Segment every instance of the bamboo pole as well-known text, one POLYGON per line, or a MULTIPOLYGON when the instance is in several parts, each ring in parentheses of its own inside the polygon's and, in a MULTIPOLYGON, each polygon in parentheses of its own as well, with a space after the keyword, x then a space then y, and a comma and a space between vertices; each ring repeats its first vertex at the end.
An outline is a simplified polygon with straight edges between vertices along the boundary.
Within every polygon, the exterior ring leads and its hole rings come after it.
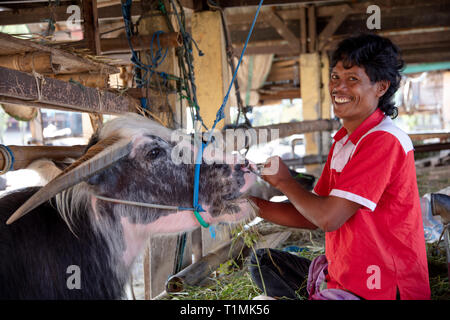
MULTIPOLYGON (((120 52, 125 50, 129 52, 129 44, 126 38, 120 37, 122 38, 108 39, 101 39, 101 49, 102 53, 107 53, 120 52)), ((168 33, 164 33, 159 36, 159 43, 162 48, 174 48, 182 46, 182 35, 178 32, 170 32, 168 33)), ((157 49, 157 45, 156 36, 154 40, 152 35, 142 35, 138 36, 133 36, 131 40, 134 50, 149 50, 150 46, 153 40, 153 47, 155 51, 157 49)))
POLYGON ((37 52, 30 52, 32 53, 10 55, 0 56, 0 66, 15 70, 27 72, 32 72, 34 71, 38 73, 51 74, 59 70, 60 66, 52 63, 51 53, 47 52, 37 52))
POLYGON ((87 73, 75 73, 73 74, 62 74, 54 76, 54 78, 65 81, 74 81, 88 87, 100 88, 102 89, 108 87, 108 81, 109 77, 107 74, 103 74, 95 73, 97 74, 87 73))
MULTIPOLYGON (((102 54, 111 53, 129 52, 130 50, 128 40, 124 37, 120 37, 118 38, 105 38, 100 40, 102 54)), ((159 43, 162 48, 176 48, 182 46, 182 35, 178 32, 167 32, 159 36, 159 43)), ((134 50, 150 50, 150 45, 153 40, 153 48, 157 49, 157 45, 156 36, 154 40, 152 35, 141 35, 137 36, 132 36, 131 40, 134 50)), ((59 42, 54 44, 60 46, 70 45, 70 47, 79 48, 85 48, 87 45, 87 41, 81 40, 82 41, 59 42)))
MULTIPOLYGON (((322 119, 318 120, 308 120, 297 122, 275 124, 273 125, 252 127, 258 132, 261 130, 263 131, 278 130, 278 136, 275 138, 283 138, 295 134, 299 134, 312 132, 323 131, 331 131, 339 129, 341 125, 338 120, 326 119, 322 119)), ((267 138, 270 139, 270 136, 267 138)))
MULTIPOLYGON (((13 166, 12 170, 22 169, 27 167, 33 161, 41 158, 45 158, 60 162, 66 158, 74 158, 76 159, 82 156, 85 150, 86 146, 82 145, 68 146, 16 146, 12 145, 7 147, 11 150, 14 157, 13 166)), ((0 171, 5 174, 9 169, 4 167, 9 162, 3 151, 0 154, 0 171)))

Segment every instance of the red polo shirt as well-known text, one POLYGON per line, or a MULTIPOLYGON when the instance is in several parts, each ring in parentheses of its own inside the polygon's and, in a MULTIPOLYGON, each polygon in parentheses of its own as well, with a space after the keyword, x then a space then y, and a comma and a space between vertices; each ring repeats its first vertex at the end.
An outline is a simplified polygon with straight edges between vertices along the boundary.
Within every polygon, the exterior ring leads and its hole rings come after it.
POLYGON ((392 120, 377 109, 349 137, 345 128, 340 129, 336 134, 323 172, 314 190, 316 194, 323 196, 336 196, 361 204, 361 208, 336 231, 326 233, 326 255, 328 263, 327 289, 334 288, 348 290, 365 299, 395 299, 398 287, 401 299, 430 299, 430 292, 426 251, 414 160, 413 146, 408 136, 393 124, 392 120))

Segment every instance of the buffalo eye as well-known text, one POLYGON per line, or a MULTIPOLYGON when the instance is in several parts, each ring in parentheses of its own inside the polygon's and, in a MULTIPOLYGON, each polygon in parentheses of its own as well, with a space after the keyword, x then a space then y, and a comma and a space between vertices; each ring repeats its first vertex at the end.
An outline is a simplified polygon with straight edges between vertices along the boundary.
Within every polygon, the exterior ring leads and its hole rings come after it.
POLYGON ((162 152, 161 148, 155 147, 157 148, 154 148, 148 152, 147 157, 149 160, 153 160, 157 158, 162 152))

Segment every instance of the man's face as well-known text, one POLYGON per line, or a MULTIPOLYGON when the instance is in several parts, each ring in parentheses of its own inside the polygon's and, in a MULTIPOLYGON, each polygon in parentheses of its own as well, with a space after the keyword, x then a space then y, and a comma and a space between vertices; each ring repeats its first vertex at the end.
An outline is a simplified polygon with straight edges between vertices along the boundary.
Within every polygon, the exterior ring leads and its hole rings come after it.
POLYGON ((356 65, 346 70, 340 60, 332 70, 329 85, 329 90, 331 97, 335 115, 344 121, 360 122, 360 123, 366 119, 377 107, 379 99, 386 91, 389 86, 386 82, 380 82, 372 83, 366 73, 364 68, 356 66, 356 65))

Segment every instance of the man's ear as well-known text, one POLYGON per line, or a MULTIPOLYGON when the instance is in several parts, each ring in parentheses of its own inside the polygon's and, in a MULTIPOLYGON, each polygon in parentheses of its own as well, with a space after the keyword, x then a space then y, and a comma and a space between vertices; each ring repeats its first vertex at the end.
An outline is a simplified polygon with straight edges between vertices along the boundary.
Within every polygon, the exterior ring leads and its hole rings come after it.
POLYGON ((377 83, 377 96, 380 98, 384 95, 389 88, 390 84, 390 81, 386 80, 382 80, 378 82, 377 83))

